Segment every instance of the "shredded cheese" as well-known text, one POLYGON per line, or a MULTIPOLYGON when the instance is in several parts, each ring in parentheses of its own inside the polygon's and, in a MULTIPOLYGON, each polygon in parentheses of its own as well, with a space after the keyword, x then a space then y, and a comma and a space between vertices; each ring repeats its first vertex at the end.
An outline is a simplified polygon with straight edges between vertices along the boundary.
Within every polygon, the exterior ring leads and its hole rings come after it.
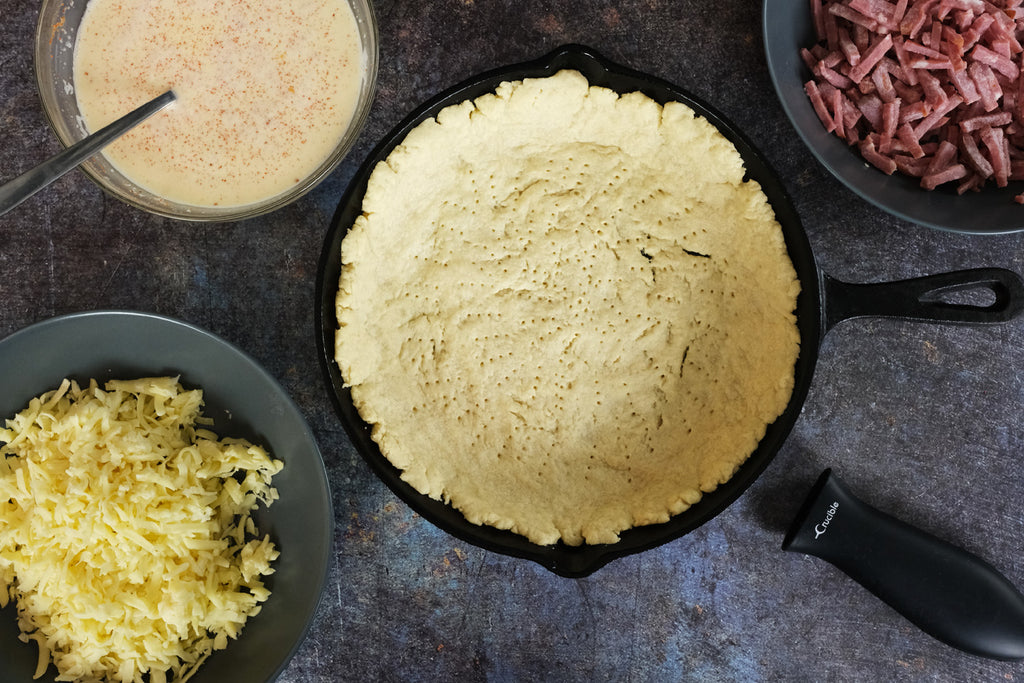
POLYGON ((0 550, 0 608, 15 600, 22 641, 35 641, 40 651, 36 679, 53 663, 58 671, 57 681, 187 681, 210 654, 238 636, 247 618, 258 613, 270 593, 260 578, 271 573, 278 551, 267 535, 261 538, 250 513, 260 504, 269 505, 279 496, 270 481, 284 466, 260 447, 238 439, 219 439, 202 413, 202 390, 184 390, 176 377, 107 382, 102 389, 94 379, 86 388, 65 379, 59 388, 36 398, 0 430, 0 550))

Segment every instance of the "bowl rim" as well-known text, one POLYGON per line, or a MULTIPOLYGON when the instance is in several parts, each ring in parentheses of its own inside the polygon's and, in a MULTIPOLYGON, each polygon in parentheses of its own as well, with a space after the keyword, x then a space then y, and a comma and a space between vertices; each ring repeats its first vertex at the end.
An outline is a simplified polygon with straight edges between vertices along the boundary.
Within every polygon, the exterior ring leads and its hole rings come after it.
MULTIPOLYGON (((349 125, 336 147, 311 174, 292 187, 278 194, 250 204, 222 207, 191 205, 167 200, 138 185, 98 154, 79 165, 82 172, 106 194, 130 206, 158 216, 189 222, 232 222, 256 217, 275 211, 296 201, 310 192, 332 174, 351 151, 362 133, 376 97, 380 57, 380 39, 379 26, 372 0, 344 0, 352 10, 362 47, 363 66, 359 95, 349 125), (112 179, 122 182, 128 187, 116 186, 112 179)), ((76 0, 41 0, 33 42, 33 66, 37 95, 47 124, 63 149, 78 141, 80 137, 72 133, 65 119, 59 112, 57 86, 52 71, 51 46, 59 40, 57 32, 64 27, 64 15, 52 23, 48 21, 59 9, 75 7, 76 0)), ((79 0, 83 4, 82 13, 91 0, 79 0)), ((64 89, 70 88, 73 94, 73 84, 68 80, 64 89)), ((74 53, 74 38, 69 50, 74 53)))

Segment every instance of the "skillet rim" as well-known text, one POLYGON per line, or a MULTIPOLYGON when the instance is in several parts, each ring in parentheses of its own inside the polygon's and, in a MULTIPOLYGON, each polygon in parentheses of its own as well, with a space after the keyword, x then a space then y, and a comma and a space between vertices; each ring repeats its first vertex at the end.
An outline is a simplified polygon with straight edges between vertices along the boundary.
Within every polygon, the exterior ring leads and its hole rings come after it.
POLYGON ((493 552, 533 561, 560 576, 576 578, 591 574, 615 559, 656 548, 695 530, 725 510, 760 476, 787 438, 801 410, 810 385, 822 333, 820 276, 808 241, 793 204, 780 178, 747 137, 707 103, 669 82, 613 62, 586 45, 566 44, 537 59, 493 69, 469 78, 428 99, 385 135, 362 163, 343 194, 326 235, 318 267, 315 320, 318 354, 334 408, 353 446, 375 474, 402 501, 429 522, 460 540, 493 552), (641 91, 660 103, 670 100, 681 101, 714 125, 739 150, 749 177, 760 183, 781 225, 789 254, 801 284, 796 310, 801 350, 795 367, 794 389, 785 410, 768 428, 757 448, 728 480, 691 507, 663 523, 634 527, 622 532, 615 544, 569 546, 561 542, 546 546, 537 545, 513 532, 472 524, 457 509, 420 493, 401 479, 401 473, 380 452, 370 436, 370 426, 358 416, 334 358, 334 338, 337 324, 335 302, 340 276, 340 244, 361 207, 361 200, 370 173, 405 137, 414 126, 447 106, 491 92, 503 81, 551 75, 561 69, 577 69, 593 84, 622 92, 641 91))

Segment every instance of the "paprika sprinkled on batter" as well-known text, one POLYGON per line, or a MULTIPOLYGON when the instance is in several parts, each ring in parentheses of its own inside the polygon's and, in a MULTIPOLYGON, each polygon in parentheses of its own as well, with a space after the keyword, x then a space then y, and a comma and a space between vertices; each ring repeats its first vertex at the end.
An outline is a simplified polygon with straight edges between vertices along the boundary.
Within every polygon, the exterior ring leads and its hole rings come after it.
POLYGON ((249 205, 285 192, 319 167, 344 135, 357 105, 363 69, 363 58, 354 14, 345 0, 90 0, 80 27, 74 53, 74 80, 78 103, 87 127, 94 131, 171 87, 176 92, 177 102, 103 150, 110 163, 136 184, 169 200, 196 206, 227 207, 249 205))

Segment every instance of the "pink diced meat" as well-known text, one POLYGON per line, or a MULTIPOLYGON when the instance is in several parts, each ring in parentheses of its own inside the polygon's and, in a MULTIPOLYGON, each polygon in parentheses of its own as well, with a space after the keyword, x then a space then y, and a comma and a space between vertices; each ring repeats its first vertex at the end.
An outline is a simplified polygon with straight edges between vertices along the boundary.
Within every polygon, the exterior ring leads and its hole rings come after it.
MULTIPOLYGON (((929 190, 955 182, 955 192, 976 191, 991 183, 1001 187, 1024 178, 1024 13, 1021 0, 809 0, 818 43, 799 52, 811 75, 804 88, 824 128, 857 149, 866 161, 888 174, 899 173, 919 179, 921 186, 929 190)), ((1014 198, 1024 204, 1024 191, 1014 198)))

